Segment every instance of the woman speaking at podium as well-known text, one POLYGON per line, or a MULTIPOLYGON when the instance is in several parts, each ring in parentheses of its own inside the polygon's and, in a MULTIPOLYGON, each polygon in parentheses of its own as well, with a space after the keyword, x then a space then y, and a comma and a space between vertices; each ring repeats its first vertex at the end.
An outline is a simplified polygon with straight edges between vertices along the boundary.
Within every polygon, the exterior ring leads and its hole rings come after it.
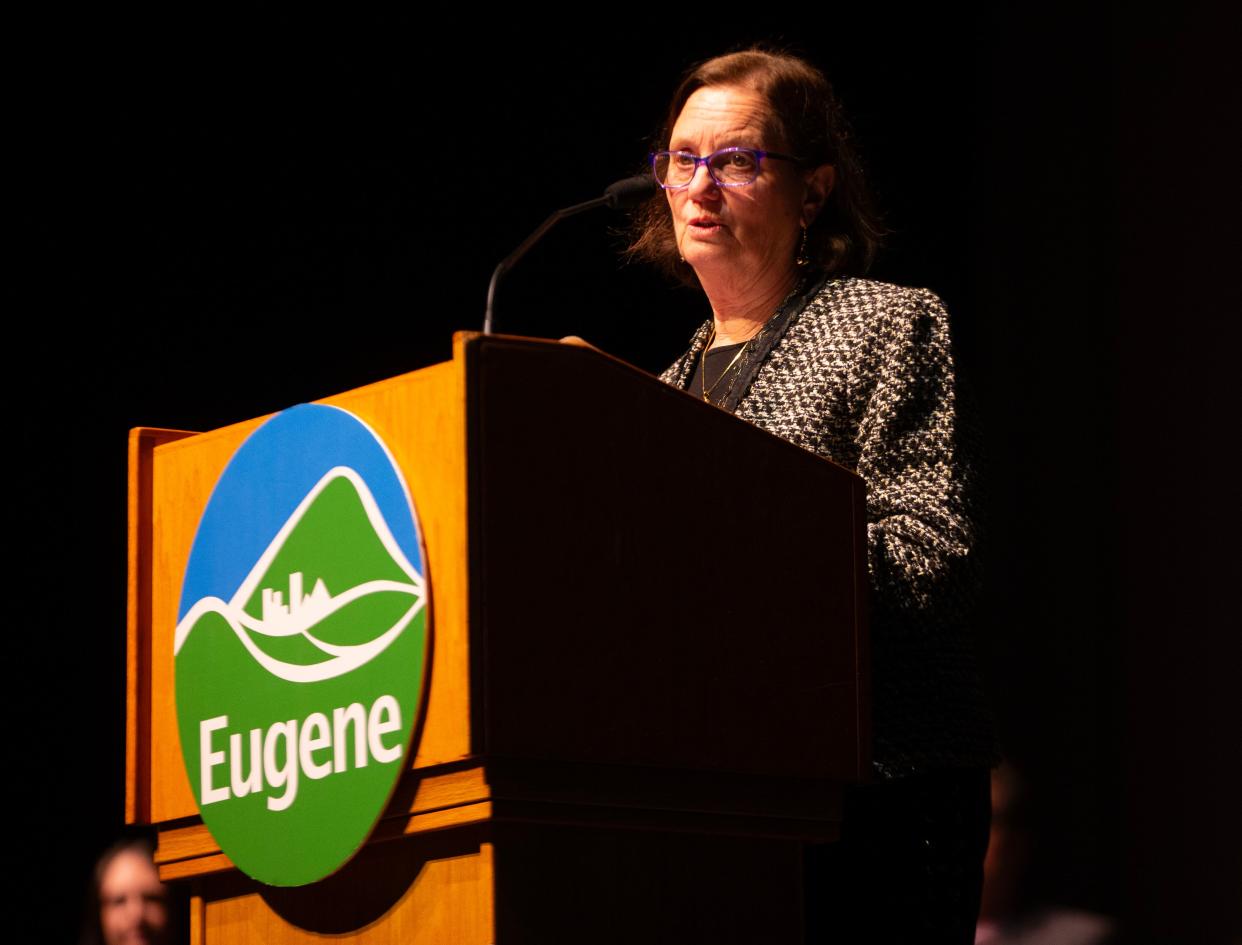
POLYGON ((822 72, 798 57, 754 49, 715 58, 691 69, 673 96, 651 168, 662 190, 638 215, 631 252, 705 292, 713 314, 662 379, 805 449, 856 471, 866 482, 867 537, 871 588, 875 782, 847 792, 841 841, 808 853, 808 901, 835 932, 850 941, 973 941, 989 822, 988 771, 993 759, 990 724, 978 684, 964 614, 971 594, 975 529, 971 516, 969 440, 959 421, 947 314, 935 294, 861 279, 877 249, 879 232, 845 119, 822 72))

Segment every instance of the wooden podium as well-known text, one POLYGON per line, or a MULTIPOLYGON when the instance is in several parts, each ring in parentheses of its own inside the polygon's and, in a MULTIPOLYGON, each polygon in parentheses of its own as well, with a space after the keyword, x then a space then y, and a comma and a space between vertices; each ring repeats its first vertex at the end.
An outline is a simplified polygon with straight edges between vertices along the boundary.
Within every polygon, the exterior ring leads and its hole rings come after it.
POLYGON ((453 360, 323 400, 361 418, 388 444, 419 511, 427 554, 432 639, 423 721, 391 802, 363 851, 330 879, 294 890, 266 887, 236 871, 201 821, 183 766, 175 713, 173 642, 180 585, 200 513, 232 452, 265 417, 201 434, 137 428, 130 439, 127 821, 156 825, 161 876, 191 884, 191 942, 297 942, 322 940, 429 943, 802 942, 801 847, 836 836, 842 784, 863 779, 869 767, 863 484, 859 478, 595 351, 527 339, 460 334, 453 360))

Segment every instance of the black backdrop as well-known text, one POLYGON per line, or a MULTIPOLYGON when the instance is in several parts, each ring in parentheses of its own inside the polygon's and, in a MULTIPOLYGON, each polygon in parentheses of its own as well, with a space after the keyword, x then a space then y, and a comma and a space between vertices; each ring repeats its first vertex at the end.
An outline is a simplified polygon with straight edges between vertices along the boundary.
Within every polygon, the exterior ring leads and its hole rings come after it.
MULTIPOLYGON (((120 828, 123 746, 125 431, 135 424, 205 430, 445 359, 453 330, 479 327, 490 268, 553 208, 593 196, 608 182, 638 170, 667 95, 687 63, 759 38, 785 44, 825 67, 851 115, 892 236, 873 276, 938 291, 952 311, 964 374, 979 396, 991 442, 992 576, 980 632, 1004 750, 1030 780, 1039 836, 1033 882, 1045 897, 1122 916, 1134 941, 1230 941, 1238 932, 1239 853, 1234 802, 1238 713, 1224 694, 1240 666, 1223 591, 1238 499, 1220 452, 1237 427, 1230 417, 1233 234, 1223 209, 1237 207, 1225 104, 1238 81, 1224 25, 1184 12, 1139 24, 1122 15, 1066 13, 1033 4, 1006 12, 834 10, 822 19, 719 25, 708 8, 626 14, 627 28, 535 15, 493 22, 478 9, 455 24, 356 14, 335 22, 252 13, 241 19, 47 18, 16 32, 25 52, 13 67, 17 243, 7 361, 14 443, 17 662, 53 687, 33 723, 40 861, 74 902, 92 859, 120 828)), ((554 337, 573 332, 651 371, 673 358, 706 311, 701 299, 619 259, 615 221, 604 212, 563 223, 503 286, 501 330, 554 337)), ((56 920, 67 936, 78 918, 68 908, 56 920)))

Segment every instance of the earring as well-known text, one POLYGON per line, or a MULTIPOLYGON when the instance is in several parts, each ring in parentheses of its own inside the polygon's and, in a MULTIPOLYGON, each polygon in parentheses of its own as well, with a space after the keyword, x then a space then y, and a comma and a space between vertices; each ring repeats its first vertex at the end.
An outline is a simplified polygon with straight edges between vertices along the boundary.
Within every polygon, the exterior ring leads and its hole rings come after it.
POLYGON ((796 257, 796 266, 803 267, 810 265, 810 260, 807 254, 807 227, 803 224, 800 245, 796 257))

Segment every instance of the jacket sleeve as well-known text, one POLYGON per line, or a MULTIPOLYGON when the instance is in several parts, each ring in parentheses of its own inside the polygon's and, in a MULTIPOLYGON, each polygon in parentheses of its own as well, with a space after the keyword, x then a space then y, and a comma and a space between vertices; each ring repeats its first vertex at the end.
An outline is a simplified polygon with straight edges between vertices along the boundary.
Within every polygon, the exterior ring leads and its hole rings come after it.
POLYGON ((865 402, 858 430, 858 471, 867 484, 867 523, 869 564, 876 611, 917 614, 927 620, 946 607, 958 611, 973 596, 976 531, 971 508, 973 436, 963 427, 959 414, 947 313, 937 296, 924 290, 902 292, 878 316, 870 358, 874 383, 865 402))

